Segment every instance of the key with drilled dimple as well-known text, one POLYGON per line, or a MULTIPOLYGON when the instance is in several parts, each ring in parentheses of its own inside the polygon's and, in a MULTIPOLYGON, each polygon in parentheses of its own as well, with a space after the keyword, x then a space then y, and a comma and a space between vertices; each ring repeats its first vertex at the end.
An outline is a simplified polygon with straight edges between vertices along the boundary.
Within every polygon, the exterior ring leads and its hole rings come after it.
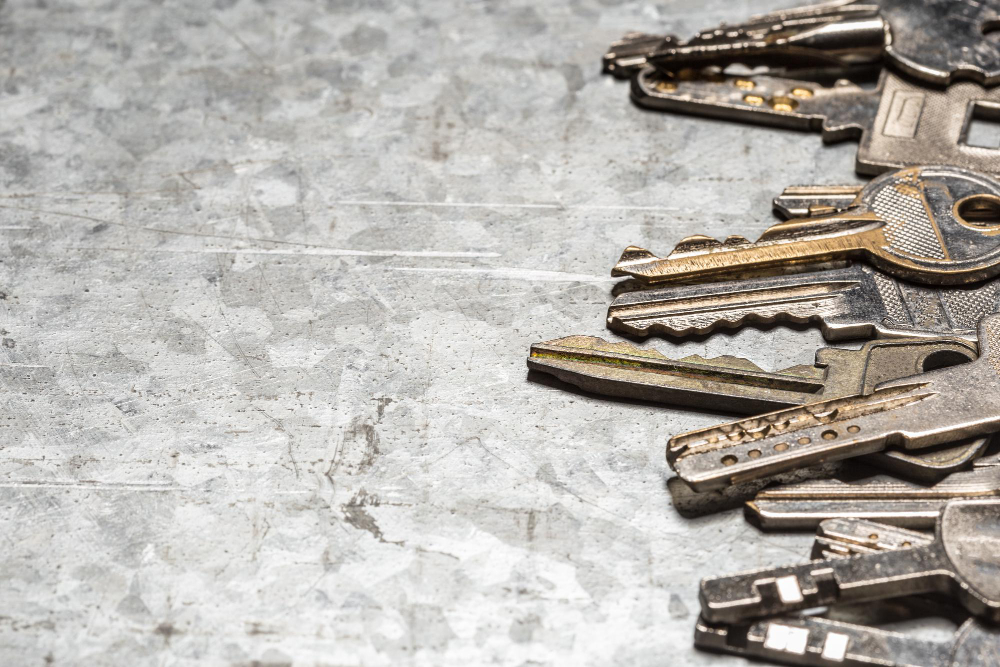
POLYGON ((828 479, 808 479, 792 483, 776 485, 761 489, 745 504, 745 516, 749 522, 766 531, 811 530, 828 519, 861 518, 885 524, 913 529, 931 529, 947 503, 956 499, 1000 499, 1000 466, 974 467, 970 470, 956 472, 932 484, 905 481, 888 475, 877 475, 854 478, 844 473, 828 479))
MULTIPOLYGON (((675 72, 685 68, 722 67, 735 63, 785 68, 806 67, 848 68, 882 61, 889 66, 918 79, 942 86, 958 79, 972 79, 988 85, 1000 82, 1000 45, 984 34, 995 28, 1000 17, 1000 2, 993 0, 858 0, 854 2, 827 3, 756 16, 742 24, 721 26, 703 31, 684 43, 671 38, 652 45, 644 60, 661 70, 675 72)), ((633 53, 629 64, 638 65, 633 53)))
POLYGON ((885 599, 913 594, 940 593, 952 596, 972 614, 995 622, 1000 620, 1000 501, 961 501, 950 502, 942 513, 937 525, 933 544, 904 550, 817 561, 796 565, 704 579, 700 586, 701 613, 709 621, 730 623, 840 603, 885 599))
POLYGON ((811 554, 812 559, 842 558, 858 555, 898 550, 932 544, 934 537, 930 534, 868 520, 852 518, 826 519, 819 525, 811 554))
POLYGON ((910 451, 1000 431, 1000 315, 990 315, 979 326, 979 358, 971 363, 930 371, 923 374, 880 384, 872 393, 805 405, 675 436, 668 444, 667 457, 676 473, 696 490, 706 490, 767 476, 795 468, 877 452, 891 445, 910 451))
POLYGON ((914 635, 888 631, 877 628, 809 616, 761 620, 741 625, 714 624, 699 618, 695 634, 695 645, 701 649, 793 665, 841 667, 881 666, 885 667, 1000 667, 1000 629, 975 618, 966 620, 949 640, 933 641, 914 635))
POLYGON ((856 258, 897 277, 935 285, 971 283, 994 276, 1000 269, 1000 226, 995 219, 1000 207, 1000 182, 982 174, 955 167, 924 166, 883 174, 864 187, 851 207, 832 215, 789 220, 769 228, 755 243, 736 235, 721 241, 705 236, 693 236, 681 241, 670 255, 661 259, 643 248, 627 247, 611 274, 615 276, 630 276, 646 284, 685 281, 717 280, 759 271, 771 271, 792 265, 856 258))
POLYGON ((640 107, 805 131, 821 131, 824 144, 857 139, 856 172, 871 175, 904 167, 925 164, 948 164, 995 175, 1000 173, 1000 147, 976 136, 974 121, 995 119, 1000 101, 1000 88, 985 88, 974 82, 959 82, 944 88, 929 88, 885 69, 873 90, 841 79, 832 85, 822 85, 812 81, 765 75, 686 74, 678 76, 646 67, 632 79, 631 97, 640 107))

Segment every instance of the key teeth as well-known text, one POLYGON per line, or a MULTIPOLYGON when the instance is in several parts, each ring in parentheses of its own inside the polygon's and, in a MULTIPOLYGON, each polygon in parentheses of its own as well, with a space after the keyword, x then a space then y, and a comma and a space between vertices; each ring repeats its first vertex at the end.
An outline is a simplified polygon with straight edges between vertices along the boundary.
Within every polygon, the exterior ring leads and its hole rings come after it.
POLYGON ((703 252, 718 248, 733 248, 751 245, 751 242, 743 236, 736 235, 732 235, 721 241, 711 237, 703 235, 693 235, 682 240, 677 244, 669 256, 674 256, 691 252, 703 252))
POLYGON ((655 262, 661 259, 646 249, 635 246, 630 246, 625 249, 611 273, 612 277, 624 277, 636 274, 635 267, 645 264, 655 262))

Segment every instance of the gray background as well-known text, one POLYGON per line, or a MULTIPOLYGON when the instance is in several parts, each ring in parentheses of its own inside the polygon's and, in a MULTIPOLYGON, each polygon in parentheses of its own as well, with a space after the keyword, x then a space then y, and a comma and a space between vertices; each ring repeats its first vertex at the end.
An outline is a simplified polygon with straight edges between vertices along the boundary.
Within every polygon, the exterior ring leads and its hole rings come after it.
MULTIPOLYGON (((172 665, 680 665, 739 664, 692 649, 698 580, 708 574, 805 559, 809 535, 761 535, 736 512, 685 521, 671 508, 663 446, 671 434, 723 420, 721 416, 608 401, 528 378, 524 360, 530 343, 570 334, 602 334, 616 256, 630 242, 663 252, 688 233, 756 235, 772 223, 769 199, 789 184, 855 182, 852 144, 824 148, 819 136, 643 112, 629 104, 626 84, 600 74, 600 57, 609 42, 631 28, 681 33, 784 5, 773 0, 700 2, 360 0, 299 1, 10 0, 0 11, 0 377, 3 383, 0 440, 0 664, 172 665)), ((745 354, 769 370, 812 361, 817 331, 744 331, 682 346, 686 352, 745 354)))

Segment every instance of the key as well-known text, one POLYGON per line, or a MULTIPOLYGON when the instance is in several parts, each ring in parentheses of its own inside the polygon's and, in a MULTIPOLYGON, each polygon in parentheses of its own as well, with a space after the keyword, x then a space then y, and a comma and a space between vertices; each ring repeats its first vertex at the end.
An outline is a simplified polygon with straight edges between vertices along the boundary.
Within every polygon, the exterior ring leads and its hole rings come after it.
POLYGON ((847 67, 876 62, 882 58, 886 64, 904 73, 935 85, 944 86, 956 79, 968 78, 991 86, 1000 80, 1000 46, 984 35, 997 27, 1000 4, 994 0, 880 0, 873 2, 858 1, 827 3, 754 17, 744 24, 720 27, 703 31, 687 42, 673 41, 658 45, 646 58, 649 63, 663 71, 676 71, 682 68, 724 67, 734 63, 780 67, 847 67))
POLYGON ((930 486, 902 480, 886 475, 872 476, 853 480, 846 477, 831 479, 814 479, 764 488, 744 507, 747 521, 766 531, 811 530, 827 520, 853 517, 911 529, 932 529, 945 505, 953 499, 983 499, 1000 498, 1000 467, 988 466, 954 473, 930 486))
POLYGON ((762 477, 787 470, 884 450, 890 444, 902 449, 914 450, 1000 431, 1000 315, 995 314, 983 319, 979 329, 979 358, 967 364, 934 370, 915 376, 883 383, 870 394, 824 401, 674 436, 668 444, 667 458, 676 473, 696 490, 705 490, 762 477))
POLYGON ((975 618, 965 621, 950 640, 933 641, 909 634, 898 633, 867 626, 840 622, 812 616, 762 620, 743 625, 721 625, 698 619, 695 635, 695 645, 700 649, 777 662, 792 665, 850 667, 872 666, 893 667, 1000 667, 1000 628, 987 625, 975 618))
POLYGON ((919 546, 926 546, 933 542, 933 535, 863 519, 845 518, 824 520, 819 525, 811 556, 813 560, 848 557, 857 555, 899 550, 919 546))
MULTIPOLYGON (((859 350, 824 348, 817 351, 815 366, 798 366, 768 374, 748 360, 730 356, 708 359, 695 355, 674 361, 653 349, 643 350, 627 342, 613 343, 589 336, 573 336, 531 346, 528 368, 552 374, 559 379, 598 394, 737 413, 750 414, 837 397, 869 392, 879 383, 976 358, 976 346, 960 339, 934 339, 914 341, 872 341, 859 350)), ((951 445, 946 452, 913 453, 891 450, 869 456, 870 461, 910 478, 932 481, 971 464, 986 448, 987 438, 977 438, 951 445)))
POLYGON ((693 285, 627 292, 615 298, 608 311, 607 326, 616 331, 635 336, 660 335, 677 337, 708 334, 723 329, 739 328, 746 324, 817 323, 826 339, 831 341, 868 338, 924 337, 946 335, 975 340, 977 323, 986 315, 996 311, 1000 297, 1000 280, 996 279, 966 288, 933 288, 900 281, 867 266, 856 264, 840 268, 693 285))
MULTIPOLYGON (((952 498, 1000 497, 1000 470, 989 474, 988 469, 997 467, 996 455, 982 456, 982 452, 962 443, 913 453, 911 462, 889 456, 881 460, 869 457, 827 463, 707 491, 695 491, 679 477, 670 478, 667 483, 673 506, 682 517, 695 518, 743 506, 747 520, 763 530, 813 530, 822 520, 839 517, 864 516, 880 522, 923 529, 932 528, 944 504, 952 498), (905 482, 889 475, 879 475, 863 466, 863 462, 874 463, 912 481, 905 482)), ((885 454, 902 455, 906 453, 894 450, 885 454)))
POLYGON ((739 235, 720 241, 704 236, 692 236, 681 241, 667 258, 661 259, 643 248, 627 247, 612 272, 612 276, 630 276, 646 284, 669 282, 713 280, 793 265, 852 258, 859 258, 894 276, 930 284, 957 284, 974 282, 995 276, 1000 269, 1000 236, 996 235, 1000 210, 1000 183, 990 177, 955 167, 914 167, 881 175, 865 186, 852 207, 833 215, 790 220, 771 227, 754 244, 739 235))
POLYGON ((940 593, 954 597, 972 614, 996 623, 1000 619, 1000 500, 980 501, 956 500, 945 507, 937 524, 934 542, 904 550, 809 562, 804 564, 704 579, 700 586, 701 613, 707 621, 735 623, 745 620, 834 604, 885 599, 915 594, 940 593))
POLYGON ((747 76, 714 74, 671 76, 647 67, 633 78, 631 97, 641 107, 805 131, 821 131, 824 144, 856 139, 859 143, 856 164, 857 173, 872 175, 903 167, 925 164, 948 164, 995 175, 1000 173, 1000 145, 980 146, 970 134, 973 121, 997 120, 1000 88, 984 88, 975 82, 959 82, 945 88, 929 88, 884 69, 874 89, 866 89, 842 79, 830 86, 807 80, 764 75, 747 76))
POLYGON ((659 49, 668 47, 678 42, 674 35, 654 35, 638 32, 634 32, 626 35, 620 40, 610 46, 603 59, 603 72, 612 74, 618 78, 626 79, 633 75, 647 64, 646 56, 659 49))

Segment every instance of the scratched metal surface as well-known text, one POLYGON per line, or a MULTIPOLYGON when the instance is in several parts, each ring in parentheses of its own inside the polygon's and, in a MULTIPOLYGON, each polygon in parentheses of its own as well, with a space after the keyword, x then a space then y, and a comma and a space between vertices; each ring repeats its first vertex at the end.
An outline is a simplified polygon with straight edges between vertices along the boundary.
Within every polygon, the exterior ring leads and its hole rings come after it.
MULTIPOLYGON (((805 558, 809 536, 762 536, 733 512, 688 522, 670 507, 663 447, 670 434, 719 421, 719 416, 601 400, 527 377, 524 359, 530 343, 570 334, 602 334, 616 256, 630 242, 663 251, 689 233, 756 235, 772 222, 768 200, 788 184, 855 182, 852 144, 823 148, 819 136, 643 112, 627 102, 627 86, 598 72, 603 49, 626 30, 675 28, 685 36, 711 23, 781 6, 774 1, 573 2, 405 0, 252 1, 14 0, 0 9, 0 305, 2 401, 0 453, 0 664, 438 665, 700 665, 740 663, 695 652, 691 645, 700 577, 805 558)), ((717 337, 683 346, 686 351, 746 354, 768 369, 810 362, 819 334, 779 328, 717 337)))

